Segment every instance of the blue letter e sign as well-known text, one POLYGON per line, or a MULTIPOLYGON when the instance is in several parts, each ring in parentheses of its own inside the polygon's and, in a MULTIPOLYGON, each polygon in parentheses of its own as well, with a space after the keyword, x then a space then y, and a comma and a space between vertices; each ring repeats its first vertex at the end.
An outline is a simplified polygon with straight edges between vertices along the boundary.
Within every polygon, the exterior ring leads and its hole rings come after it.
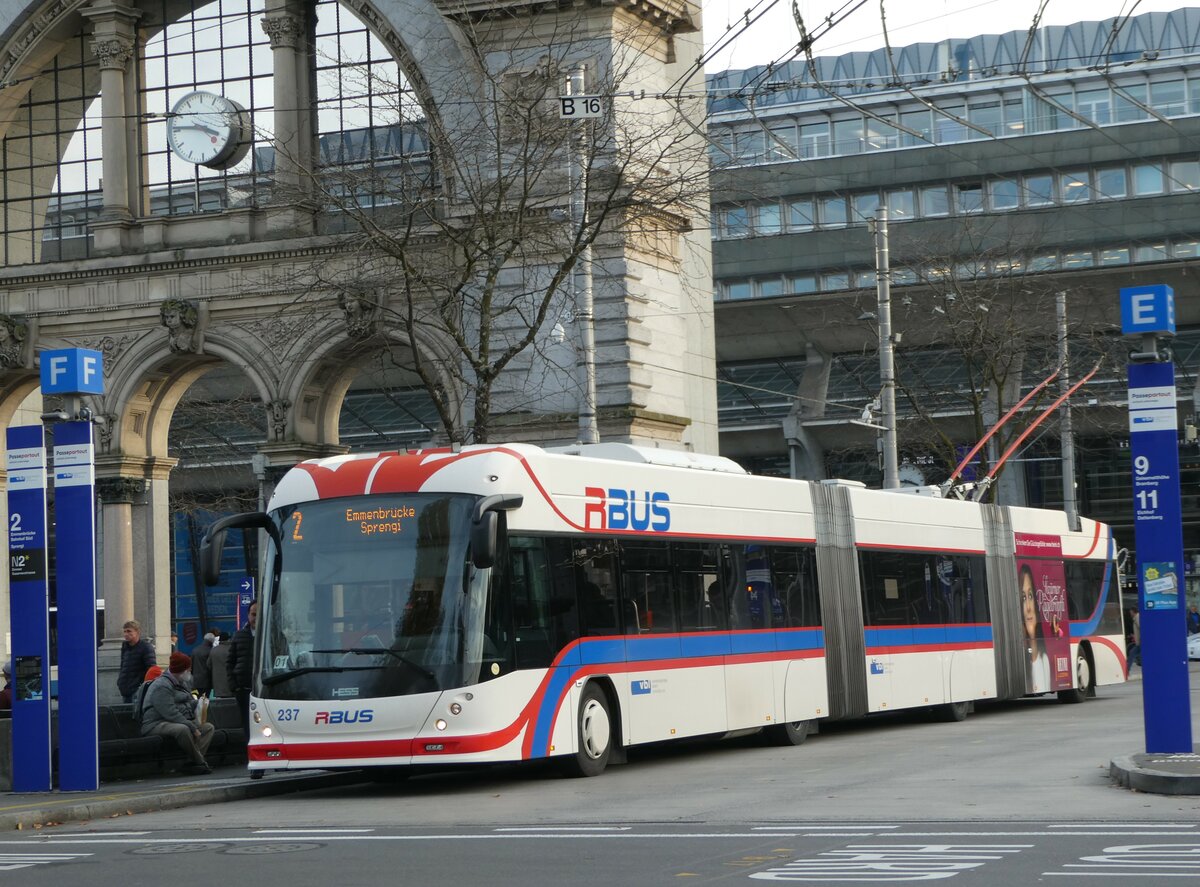
POLYGON ((104 394, 102 373, 103 365, 101 352, 87 349, 62 349, 41 352, 40 374, 42 394, 104 394))
POLYGON ((1170 286, 1161 284, 1120 288, 1122 331, 1124 335, 1175 333, 1175 317, 1173 291, 1170 286))

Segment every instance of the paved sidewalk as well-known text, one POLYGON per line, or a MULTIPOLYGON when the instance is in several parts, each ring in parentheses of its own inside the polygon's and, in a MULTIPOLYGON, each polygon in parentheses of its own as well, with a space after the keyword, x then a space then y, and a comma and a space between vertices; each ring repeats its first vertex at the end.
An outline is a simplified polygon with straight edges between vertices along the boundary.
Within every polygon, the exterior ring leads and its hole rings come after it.
POLYGON ((258 780, 251 780, 243 765, 217 768, 210 775, 198 776, 167 774, 160 777, 103 783, 96 792, 0 793, 0 831, 35 828, 71 822, 80 822, 169 809, 253 798, 353 784, 369 778, 361 771, 332 772, 320 771, 273 772, 258 780))
MULTIPOLYGON (((1164 795, 1200 795, 1200 745, 1194 747, 1192 754, 1182 753, 1133 753, 1115 757, 1110 762, 1109 774, 1112 782, 1131 790, 1164 795)), ((1127 683, 1140 684, 1142 680, 1142 669, 1134 665, 1130 670, 1127 683)), ((1197 685, 1198 672, 1194 663, 1188 663, 1192 687, 1197 685)))

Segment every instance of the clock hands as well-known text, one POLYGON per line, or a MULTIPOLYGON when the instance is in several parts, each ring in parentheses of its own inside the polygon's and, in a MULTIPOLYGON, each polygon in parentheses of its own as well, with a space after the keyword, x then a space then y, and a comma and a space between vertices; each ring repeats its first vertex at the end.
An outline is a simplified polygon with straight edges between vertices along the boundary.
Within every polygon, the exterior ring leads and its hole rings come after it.
POLYGON ((202 131, 211 136, 215 137, 220 135, 220 131, 204 125, 196 123, 189 124, 181 124, 176 127, 177 130, 193 129, 202 131))

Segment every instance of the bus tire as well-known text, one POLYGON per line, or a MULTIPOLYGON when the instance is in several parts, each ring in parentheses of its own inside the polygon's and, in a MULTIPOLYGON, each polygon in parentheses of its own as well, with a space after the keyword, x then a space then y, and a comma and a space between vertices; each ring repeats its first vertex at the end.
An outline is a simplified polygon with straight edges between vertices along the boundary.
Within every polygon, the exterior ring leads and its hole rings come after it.
POLYGON ((764 728, 764 737, 771 746, 797 746, 804 743, 810 731, 810 721, 803 720, 799 721, 777 724, 764 728))
POLYGON ((972 703, 969 701, 962 701, 958 702, 953 702, 941 705, 935 707, 934 712, 938 720, 945 722, 960 722, 965 720, 972 709, 972 703))
POLYGON ((607 696, 598 684, 592 682, 585 687, 581 696, 577 717, 577 751, 565 761, 568 775, 576 777, 591 777, 599 775, 606 769, 612 750, 614 730, 607 696))
POLYGON ((1091 662, 1083 647, 1080 647, 1076 654, 1075 687, 1071 689, 1058 691, 1058 698, 1061 703, 1068 704, 1078 704, 1084 702, 1090 695, 1094 695, 1091 662))

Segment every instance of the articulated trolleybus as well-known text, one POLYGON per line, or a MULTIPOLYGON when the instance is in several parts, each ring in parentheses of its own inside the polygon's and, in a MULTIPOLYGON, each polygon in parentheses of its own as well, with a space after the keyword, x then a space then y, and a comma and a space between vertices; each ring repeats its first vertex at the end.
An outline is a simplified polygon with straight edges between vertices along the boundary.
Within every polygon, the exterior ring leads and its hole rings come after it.
POLYGON ((851 482, 818 483, 750 476, 730 460, 612 444, 547 449, 517 444, 330 458, 302 463, 283 476, 265 514, 236 515, 213 525, 203 557, 208 580, 214 581, 228 528, 265 529, 249 754, 250 769, 399 767, 558 758, 577 775, 596 775, 633 745, 691 736, 762 731, 781 744, 800 744, 817 722, 917 707, 960 721, 976 702, 1055 692, 1065 702, 1081 702, 1099 686, 1125 680, 1123 629, 1113 538, 1108 527, 1086 519, 1073 531, 1063 513, 872 490, 851 482))

